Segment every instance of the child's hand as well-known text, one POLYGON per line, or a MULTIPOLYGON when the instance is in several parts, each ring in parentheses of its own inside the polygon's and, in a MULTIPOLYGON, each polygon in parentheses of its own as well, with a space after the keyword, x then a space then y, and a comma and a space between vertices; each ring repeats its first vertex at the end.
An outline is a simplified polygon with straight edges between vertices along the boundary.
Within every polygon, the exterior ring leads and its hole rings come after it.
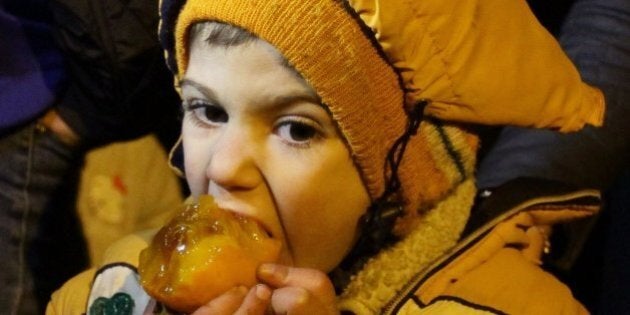
POLYGON ((266 284, 258 284, 248 291, 243 287, 234 288, 195 311, 192 315, 223 314, 263 314, 270 307, 274 314, 337 314, 335 294, 332 284, 325 273, 313 269, 297 268, 274 264, 263 264, 258 271, 258 278, 266 284))
POLYGON ((333 286, 326 274, 320 271, 312 269, 288 267, 283 265, 273 264, 263 264, 258 271, 258 275, 259 279, 274 288, 271 298, 271 305, 275 314, 337 314, 339 313, 336 307, 336 298, 333 286))

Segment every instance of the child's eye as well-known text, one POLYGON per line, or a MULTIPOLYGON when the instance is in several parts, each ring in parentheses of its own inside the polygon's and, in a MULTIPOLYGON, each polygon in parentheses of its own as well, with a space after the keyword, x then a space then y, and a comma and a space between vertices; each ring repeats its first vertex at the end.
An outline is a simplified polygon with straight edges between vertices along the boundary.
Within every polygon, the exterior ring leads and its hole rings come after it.
POLYGON ((315 123, 308 121, 307 123, 307 119, 297 119, 293 118, 292 120, 281 122, 278 126, 276 130, 278 136, 292 145, 304 146, 308 146, 311 142, 313 140, 319 136, 320 134, 318 130, 314 125, 315 123))
POLYGON ((186 110, 192 112, 195 118, 204 123, 213 125, 216 124, 225 123, 228 121, 229 117, 226 111, 222 107, 204 102, 193 101, 186 106, 186 110))

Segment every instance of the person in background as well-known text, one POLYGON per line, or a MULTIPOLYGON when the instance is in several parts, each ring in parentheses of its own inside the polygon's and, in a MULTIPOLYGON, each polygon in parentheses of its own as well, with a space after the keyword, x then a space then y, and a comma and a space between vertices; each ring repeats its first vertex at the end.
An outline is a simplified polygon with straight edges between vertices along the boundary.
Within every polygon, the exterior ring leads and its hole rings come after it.
POLYGON ((1 0, 0 5, 0 137, 0 249, 3 254, 0 276, 3 285, 0 291, 0 309, 7 314, 41 314, 51 292, 73 274, 85 267, 87 254, 74 209, 76 183, 84 154, 89 149, 115 141, 132 139, 153 131, 159 132, 165 143, 172 143, 177 127, 174 115, 177 111, 177 99, 166 69, 154 30, 157 26, 157 1, 87 1, 1 0))
POLYGON ((575 133, 563 134, 542 130, 514 127, 503 127, 494 140, 488 142, 486 152, 480 161, 477 182, 480 192, 479 201, 475 211, 486 211, 484 204, 491 203, 501 189, 525 178, 535 178, 567 184, 574 187, 590 187, 604 191, 606 203, 601 216, 574 224, 558 225, 552 236, 556 244, 546 256, 547 266, 572 287, 575 293, 592 312, 604 314, 626 313, 630 308, 630 298, 628 286, 630 279, 626 266, 630 263, 630 252, 626 243, 629 235, 625 230, 628 220, 627 209, 628 173, 630 162, 630 39, 630 2, 623 0, 584 0, 553 2, 531 0, 531 4, 548 28, 555 33, 563 49, 572 60, 585 81, 602 89, 607 103, 604 126, 600 128, 589 126, 575 133), (546 10, 553 6, 556 10, 546 10))

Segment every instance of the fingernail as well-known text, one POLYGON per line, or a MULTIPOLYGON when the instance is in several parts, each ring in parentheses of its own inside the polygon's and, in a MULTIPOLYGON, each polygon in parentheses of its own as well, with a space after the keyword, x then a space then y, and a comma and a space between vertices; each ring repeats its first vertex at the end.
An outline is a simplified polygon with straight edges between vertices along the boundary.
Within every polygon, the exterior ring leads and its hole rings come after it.
POLYGON ((309 293, 305 289, 301 288, 300 289, 295 296, 294 303, 296 303, 296 305, 305 305, 307 302, 309 298, 309 293))
POLYGON ((258 284, 255 289, 257 291, 255 291, 257 298, 263 301, 266 301, 270 299, 271 295, 271 291, 267 286, 260 284, 258 284))
POLYGON ((284 280, 286 277, 288 273, 288 269, 286 266, 270 263, 265 263, 267 264, 262 264, 259 268, 259 270, 260 274, 264 277, 272 277, 275 279, 280 280, 284 280))
POLYGON ((259 271, 261 274, 268 275, 272 275, 274 272, 275 268, 275 264, 272 264, 266 263, 259 266, 259 271))
POLYGON ((237 286, 230 290, 234 293, 240 294, 243 295, 247 294, 248 290, 245 286, 237 286))

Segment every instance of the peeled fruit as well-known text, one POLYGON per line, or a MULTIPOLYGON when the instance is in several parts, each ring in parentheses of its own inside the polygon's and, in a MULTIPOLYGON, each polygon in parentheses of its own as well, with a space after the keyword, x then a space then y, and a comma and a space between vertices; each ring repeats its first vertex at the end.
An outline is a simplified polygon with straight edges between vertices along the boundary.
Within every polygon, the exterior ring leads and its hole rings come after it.
POLYGON ((141 284, 147 293, 173 310, 189 313, 235 286, 243 286, 250 287, 256 284, 256 269, 261 263, 277 261, 280 250, 280 242, 271 238, 255 220, 218 207, 211 196, 201 196, 198 204, 188 205, 174 218, 155 235, 149 247, 140 253, 139 270, 141 284))

